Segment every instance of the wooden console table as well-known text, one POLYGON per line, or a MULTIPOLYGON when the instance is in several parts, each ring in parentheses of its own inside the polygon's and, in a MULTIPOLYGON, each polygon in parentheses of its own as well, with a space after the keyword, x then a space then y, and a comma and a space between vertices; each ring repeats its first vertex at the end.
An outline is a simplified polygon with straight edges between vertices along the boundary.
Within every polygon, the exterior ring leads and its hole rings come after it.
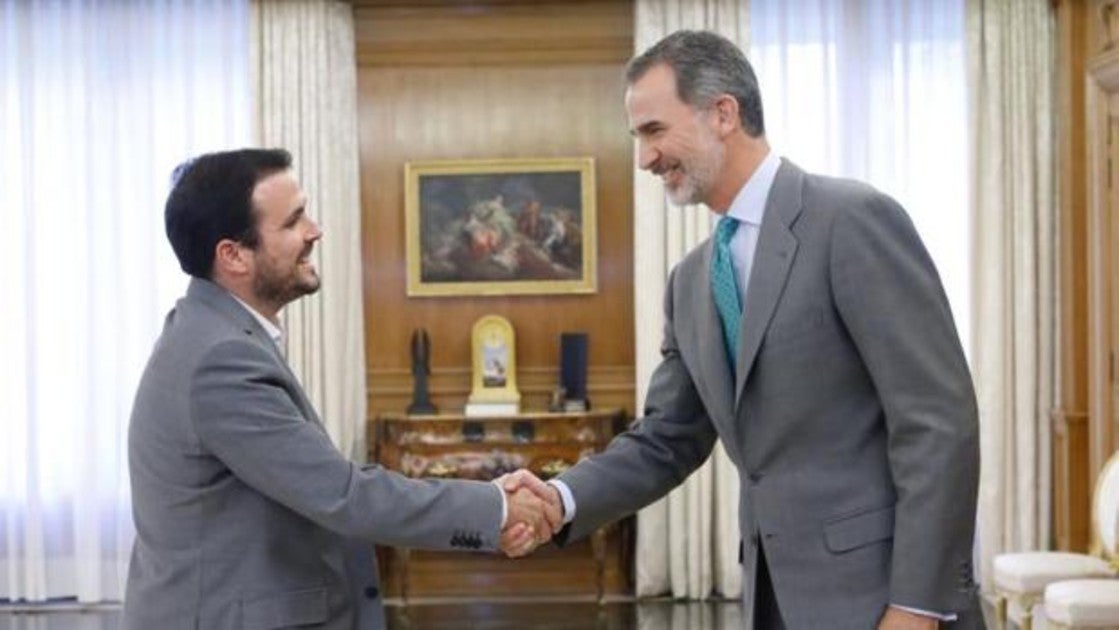
MULTIPOLYGON (((602 450, 626 425, 623 411, 616 409, 575 413, 526 413, 503 417, 467 417, 458 413, 432 416, 410 416, 403 414, 380 414, 370 425, 371 460, 412 477, 437 477, 488 480, 524 467, 545 479, 553 477, 586 456, 602 450)), ((547 545, 526 559, 510 560, 498 555, 457 552, 426 552, 395 549, 383 554, 390 590, 405 600, 415 596, 481 596, 498 593, 504 596, 557 595, 580 594, 580 571, 572 563, 586 563, 586 553, 547 545), (423 578, 417 580, 417 565, 426 566, 423 578)), ((590 537, 589 550, 593 563, 594 596, 601 601, 607 591, 606 576, 608 565, 617 573, 625 573, 631 533, 628 527, 605 527, 590 537)))

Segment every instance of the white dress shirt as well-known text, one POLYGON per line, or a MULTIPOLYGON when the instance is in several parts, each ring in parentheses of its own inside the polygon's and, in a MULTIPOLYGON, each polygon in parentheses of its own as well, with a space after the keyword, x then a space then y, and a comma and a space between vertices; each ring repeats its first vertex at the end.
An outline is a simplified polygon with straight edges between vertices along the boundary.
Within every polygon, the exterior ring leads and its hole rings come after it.
POLYGON ((229 294, 248 311, 258 322, 266 332, 280 351, 282 355, 284 351, 283 330, 269 319, 258 312, 245 302, 232 293, 229 294))
MULTIPOLYGON (((740 225, 734 234, 729 244, 737 291, 742 305, 746 305, 746 292, 755 254, 761 223, 770 191, 781 161, 774 151, 770 151, 733 200, 726 214, 740 221, 740 225)), ((569 523, 574 519, 576 506, 569 487, 559 479, 548 482, 556 487, 562 499, 564 510, 564 524, 569 523)))
MULTIPOLYGON (((231 292, 230 295, 250 313, 258 322, 266 332, 282 355, 284 352, 284 334, 283 330, 269 319, 265 317, 231 292)), ((504 490, 496 479, 493 484, 497 486, 500 492, 502 503, 502 514, 501 521, 503 529, 506 523, 508 512, 508 501, 504 490)))
POLYGON ((780 158, 771 150, 731 203, 726 215, 739 221, 739 226, 729 244, 730 251, 740 303, 745 307, 748 282, 752 268, 765 207, 780 163, 780 158))

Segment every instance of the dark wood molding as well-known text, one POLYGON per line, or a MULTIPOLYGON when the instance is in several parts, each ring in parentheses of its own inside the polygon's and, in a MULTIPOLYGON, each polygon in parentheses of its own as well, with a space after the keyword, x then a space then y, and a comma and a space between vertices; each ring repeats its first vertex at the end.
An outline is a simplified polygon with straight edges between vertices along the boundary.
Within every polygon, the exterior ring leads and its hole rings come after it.
POLYGON ((624 63, 633 54, 632 3, 605 0, 594 2, 445 2, 360 4, 355 8, 356 50, 357 62, 360 67, 457 66, 519 66, 549 64, 624 63))
MULTIPOLYGON (((412 400, 412 373, 404 368, 381 368, 367 371, 367 406, 370 418, 379 413, 403 411, 412 400)), ((620 407, 632 415, 635 394, 633 366, 589 366, 588 371, 588 396, 595 406, 620 407)), ((429 389, 432 400, 442 411, 461 410, 472 388, 470 367, 434 368, 429 378, 429 389)), ((517 377, 522 399, 522 409, 545 409, 552 392, 558 384, 559 374, 558 367, 524 367, 518 369, 517 377)))

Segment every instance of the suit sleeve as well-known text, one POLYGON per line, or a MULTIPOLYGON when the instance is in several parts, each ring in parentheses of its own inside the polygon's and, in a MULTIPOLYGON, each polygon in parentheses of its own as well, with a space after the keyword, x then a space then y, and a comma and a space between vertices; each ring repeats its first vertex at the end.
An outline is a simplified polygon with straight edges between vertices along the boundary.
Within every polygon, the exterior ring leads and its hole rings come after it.
POLYGON ((290 387, 290 377, 271 355, 252 342, 238 340, 221 343, 209 351, 192 377, 190 389, 192 419, 202 446, 225 464, 238 479, 273 500, 342 535, 388 545, 436 549, 460 549, 464 546, 490 550, 497 547, 502 509, 501 490, 491 483, 450 480, 415 480, 377 466, 361 467, 342 457, 319 425, 304 418, 284 384, 290 387))
POLYGON ((628 515, 662 497, 685 480, 689 474, 701 465, 711 453, 717 436, 678 348, 673 330, 673 307, 672 290, 675 269, 669 280, 665 301, 665 331, 661 350, 662 360, 651 377, 643 417, 611 442, 605 451, 585 459, 559 477, 570 488, 576 507, 574 520, 557 535, 557 542, 563 544, 586 536, 600 526, 628 515))
POLYGON ((979 462, 977 407, 971 379, 946 297, 933 264, 906 213, 891 199, 876 192, 867 203, 839 211, 834 219, 831 249, 831 281, 837 309, 863 360, 881 400, 888 434, 888 458, 897 496, 890 588, 891 603, 925 610, 946 612, 964 608, 973 590, 971 559, 975 520, 979 462))

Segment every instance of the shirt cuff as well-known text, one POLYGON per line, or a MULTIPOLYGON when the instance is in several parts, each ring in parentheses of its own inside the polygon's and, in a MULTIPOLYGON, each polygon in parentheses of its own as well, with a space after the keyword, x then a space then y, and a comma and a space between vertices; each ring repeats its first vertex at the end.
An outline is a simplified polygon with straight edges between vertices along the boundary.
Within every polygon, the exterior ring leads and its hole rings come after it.
POLYGON ((893 604, 890 604, 891 607, 911 613, 928 617, 932 617, 942 621, 957 621, 957 614, 953 613, 938 613, 910 607, 893 604))
POLYGON ((546 482, 556 488, 561 498, 564 510, 563 517, 563 524, 566 525, 572 522, 574 518, 576 508, 574 499, 569 487, 562 480, 554 479, 546 482))
POLYGON ((508 500, 504 489, 497 478, 491 482, 499 491, 501 498, 502 504, 501 525, 499 529, 504 529, 505 527, 508 515, 508 500))

